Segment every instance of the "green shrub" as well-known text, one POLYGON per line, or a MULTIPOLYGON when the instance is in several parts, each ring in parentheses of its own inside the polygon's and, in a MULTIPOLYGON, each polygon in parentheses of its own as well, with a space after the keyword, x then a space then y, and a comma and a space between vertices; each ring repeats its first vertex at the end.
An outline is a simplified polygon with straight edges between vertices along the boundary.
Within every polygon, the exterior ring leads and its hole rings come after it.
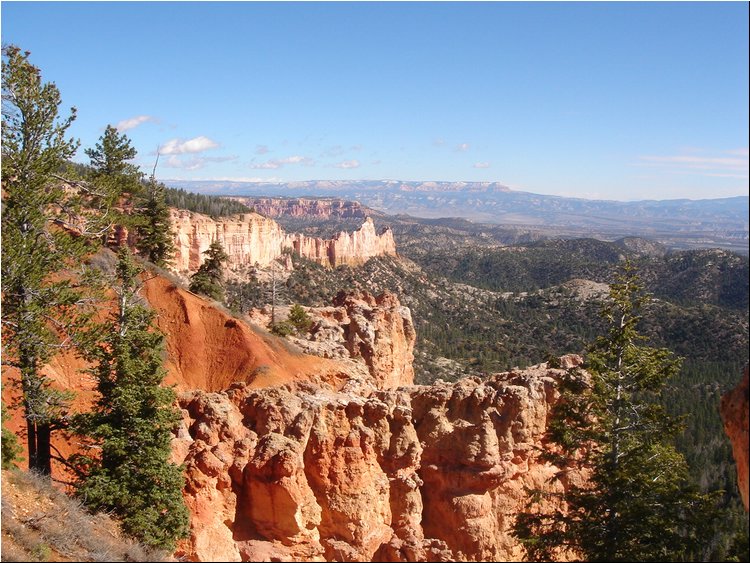
POLYGON ((283 321, 275 324, 270 329, 272 333, 278 336, 285 337, 290 335, 295 332, 295 327, 291 323, 287 321, 283 321))
POLYGON ((312 320, 306 311, 299 304, 295 304, 290 310, 287 321, 293 325, 299 335, 308 332, 312 324, 312 320))
POLYGON ((1 448, 2 460, 1 465, 4 470, 12 467, 14 461, 20 460, 19 455, 23 449, 18 442, 17 436, 12 432, 6 428, 4 423, 10 418, 6 411, 4 404, 3 403, 1 412, 2 422, 2 437, 1 448))

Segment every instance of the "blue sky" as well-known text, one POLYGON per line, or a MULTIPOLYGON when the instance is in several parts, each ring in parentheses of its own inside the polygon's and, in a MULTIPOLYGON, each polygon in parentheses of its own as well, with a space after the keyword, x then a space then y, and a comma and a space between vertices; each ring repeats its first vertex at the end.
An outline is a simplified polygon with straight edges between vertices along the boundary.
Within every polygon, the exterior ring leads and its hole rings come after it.
POLYGON ((103 2, 1 2, 2 43, 13 43, 31 52, 31 61, 60 88, 66 106, 75 105, 79 114, 70 132, 81 141, 80 160, 87 160, 82 149, 94 145, 108 123, 117 125, 134 141, 140 165, 149 172, 160 146, 160 179, 257 179, 286 181, 314 179, 489 180, 536 193, 619 200, 723 197, 748 194, 748 3, 569 3, 421 2, 411 3, 103 2))

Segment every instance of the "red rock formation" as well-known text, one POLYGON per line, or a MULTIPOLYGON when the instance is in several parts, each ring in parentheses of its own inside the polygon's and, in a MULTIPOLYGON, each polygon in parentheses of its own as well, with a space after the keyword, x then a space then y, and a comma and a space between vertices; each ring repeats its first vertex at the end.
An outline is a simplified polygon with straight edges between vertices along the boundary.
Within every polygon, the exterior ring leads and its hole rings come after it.
POLYGON ((272 220, 253 213, 215 219, 205 215, 184 210, 172 209, 170 214, 174 237, 175 254, 172 261, 172 268, 181 273, 195 272, 203 262, 203 254, 215 240, 220 241, 229 258, 229 265, 232 269, 258 265, 263 266, 267 265, 280 256, 286 245, 286 235, 278 224, 272 220))
POLYGON ((366 219, 361 228, 351 233, 342 232, 331 239, 320 239, 298 234, 287 234, 272 220, 254 213, 216 219, 203 215, 183 210, 172 210, 171 219, 174 235, 175 254, 171 266, 182 274, 195 272, 203 261, 203 254, 214 240, 220 241, 229 257, 228 269, 239 270, 257 265, 266 266, 282 255, 285 249, 290 249, 302 256, 328 267, 334 267, 342 264, 359 265, 376 256, 396 255, 395 242, 389 228, 378 234, 371 219, 366 219))
POLYGON ((244 203, 248 208, 253 208, 259 213, 268 217, 288 216, 293 217, 308 217, 321 219, 340 218, 365 218, 368 214, 359 202, 336 199, 286 198, 261 198, 242 196, 228 198, 244 203))
MULTIPOLYGON (((338 389, 350 381, 349 366, 337 361, 306 355, 280 339, 237 320, 205 300, 176 286, 167 279, 157 276, 147 282, 142 291, 143 296, 157 313, 156 324, 165 333, 167 353, 165 364, 167 371, 166 383, 176 385, 179 390, 220 391, 237 382, 255 387, 279 385, 294 381, 307 381, 324 383, 338 389)), ((95 382, 85 371, 89 365, 71 350, 64 350, 53 358, 43 370, 56 387, 75 392, 74 410, 81 411, 89 408, 95 397, 95 382)), ((4 404, 12 404, 19 391, 19 376, 17 370, 3 365, 2 386, 4 404)), ((68 442, 63 433, 53 433, 53 444, 64 456, 75 452, 75 445, 68 442)), ((25 424, 19 408, 11 412, 13 419, 7 426, 18 435, 22 437, 25 424)), ((107 314, 103 308, 102 317, 107 314)))
MULTIPOLYGON (((307 353, 340 361, 351 360, 348 364, 352 369, 346 368, 350 378, 362 385, 375 389, 386 389, 413 384, 414 378, 413 364, 416 333, 409 308, 401 305, 395 294, 387 291, 376 298, 366 291, 346 293, 341 291, 334 300, 335 307, 306 308, 313 322, 308 338, 292 338, 293 342, 307 353)), ((270 323, 270 315, 267 307, 262 310, 253 310, 249 314, 254 321, 267 327, 270 323)), ((277 307, 277 318, 284 318, 290 307, 277 307)))
POLYGON ((359 229, 351 233, 341 232, 331 239, 318 239, 299 234, 289 235, 287 240, 296 253, 327 267, 333 267, 344 264, 353 266, 362 264, 371 258, 378 256, 396 255, 395 243, 392 232, 388 227, 379 234, 377 233, 372 219, 368 217, 359 229))
POLYGON ((737 386, 722 397, 720 409, 725 431, 731 440, 738 473, 738 482, 741 495, 746 510, 748 510, 748 467, 750 462, 749 441, 750 412, 748 367, 746 364, 743 378, 737 386))
POLYGON ((379 389, 386 389, 413 384, 414 378, 412 363, 416 334, 409 309, 401 305, 394 293, 386 292, 376 298, 364 290, 356 293, 341 293, 334 299, 334 305, 343 309, 341 325, 343 329, 344 345, 353 358, 362 358, 368 367, 375 386, 379 389))
POLYGON ((186 497, 193 514, 192 535, 183 555, 195 560, 338 560, 342 561, 511 560, 520 557, 520 549, 509 534, 514 515, 526 500, 525 487, 543 487, 557 468, 538 462, 538 451, 550 411, 557 398, 556 383, 565 370, 549 369, 543 364, 523 371, 496 375, 483 382, 476 378, 428 387, 414 386, 373 392, 365 396, 333 391, 310 384, 253 390, 242 384, 220 393, 189 392, 180 397, 186 420, 174 451, 183 451, 188 481, 186 497))

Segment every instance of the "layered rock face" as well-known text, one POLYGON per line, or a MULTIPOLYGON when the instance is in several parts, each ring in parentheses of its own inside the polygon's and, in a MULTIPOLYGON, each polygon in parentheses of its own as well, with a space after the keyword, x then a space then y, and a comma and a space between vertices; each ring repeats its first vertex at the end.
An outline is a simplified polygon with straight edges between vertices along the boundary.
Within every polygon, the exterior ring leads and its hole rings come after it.
POLYGON ((288 235, 287 242, 297 254, 314 261, 324 266, 333 267, 344 264, 354 266, 362 264, 371 258, 378 256, 396 256, 396 247, 392 232, 389 228, 384 229, 381 233, 377 233, 372 219, 368 217, 359 229, 351 233, 341 232, 331 239, 322 239, 310 237, 300 234, 288 235))
POLYGON ((748 366, 745 366, 743 378, 737 386, 722 397, 721 404, 721 414, 724 425, 724 429, 732 444, 734 457, 736 462, 738 474, 738 482, 742 499, 746 510, 748 510, 749 487, 748 476, 748 467, 750 463, 750 439, 749 432, 750 420, 749 383, 748 366))
POLYGON ((213 241, 219 241, 229 256, 229 267, 234 268, 252 266, 257 264, 264 267, 280 256, 286 244, 287 236, 277 223, 260 215, 253 213, 215 219, 205 215, 184 210, 171 209, 171 222, 173 231, 175 252, 171 266, 180 273, 195 272, 203 262, 204 258, 203 254, 213 241))
POLYGON ((286 248, 292 250, 301 256, 328 267, 333 267, 344 264, 359 265, 376 256, 396 255, 395 243, 391 230, 386 229, 378 235, 371 219, 367 218, 360 229, 351 233, 342 232, 331 239, 321 239, 298 234, 286 234, 275 221, 254 213, 216 219, 189 211, 172 209, 171 214, 175 252, 171 266, 178 272, 183 274, 195 272, 203 262, 203 254, 213 241, 219 241, 229 256, 228 269, 239 270, 257 265, 263 267, 280 257, 286 248))
POLYGON ((334 306, 309 310, 314 320, 310 333, 310 340, 295 339, 295 343, 305 352, 333 359, 344 359, 349 358, 363 362, 369 371, 368 383, 379 389, 387 389, 414 384, 413 362, 416 333, 409 308, 401 305, 396 295, 387 291, 376 297, 365 291, 348 293, 341 292, 334 300, 334 306))
POLYGON ((340 218, 366 218, 367 214, 359 202, 335 199, 285 198, 259 198, 238 196, 229 198, 238 201, 255 210, 265 216, 270 217, 288 216, 300 218, 304 217, 321 219, 340 218))
MULTIPOLYGON (((455 383, 381 390, 359 395, 307 384, 257 389, 238 383, 222 393, 189 392, 180 397, 185 422, 174 446, 187 467, 186 499, 193 515, 191 537, 182 554, 192 560, 259 561, 286 560, 388 561, 512 560, 520 557, 520 549, 509 534, 514 514, 527 502, 525 487, 542 488, 557 468, 537 461, 550 410, 558 399, 557 382, 568 372, 541 365, 522 371, 495 375, 484 381, 472 377, 455 383)), ((581 362, 573 356, 568 365, 581 362)))

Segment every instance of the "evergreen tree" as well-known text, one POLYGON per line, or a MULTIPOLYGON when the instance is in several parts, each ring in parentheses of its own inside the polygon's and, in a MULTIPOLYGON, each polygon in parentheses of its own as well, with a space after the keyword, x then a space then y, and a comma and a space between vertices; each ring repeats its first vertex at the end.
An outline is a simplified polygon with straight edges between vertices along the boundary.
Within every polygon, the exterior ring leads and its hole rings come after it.
POLYGON ((190 291, 207 296, 218 301, 222 300, 224 295, 223 278, 223 264, 230 258, 225 252, 220 242, 218 240, 211 243, 210 248, 203 253, 206 257, 199 269, 191 278, 191 282, 189 287, 190 291))
POLYGON ((169 210, 165 198, 165 188, 163 184, 157 182, 153 174, 146 187, 144 200, 139 210, 141 222, 137 229, 138 234, 136 247, 144 258, 161 267, 167 265, 174 250, 172 239, 171 224, 169 210))
MULTIPOLYGON (((515 532, 532 560, 550 560, 568 550, 587 561, 631 561, 682 560, 697 553, 705 535, 710 531, 713 512, 711 497, 697 492, 688 482, 688 470, 684 459, 672 445, 681 425, 666 414, 658 399, 667 381, 679 372, 680 362, 670 351, 641 345, 643 338, 636 330, 642 308, 649 299, 631 265, 627 264, 610 291, 610 302, 602 309, 609 326, 608 334, 597 339, 590 352, 586 365, 592 377, 590 385, 582 384, 580 379, 572 378, 564 385, 561 401, 550 425, 549 439, 559 449, 546 457, 563 468, 561 475, 572 469, 582 469, 589 472, 588 482, 581 486, 569 484, 562 498, 568 506, 566 511, 530 510, 517 516, 515 532)), ((541 498, 558 496, 537 491, 532 504, 541 498)))
POLYGON ((295 304, 291 308, 287 319, 295 328, 299 335, 305 333, 311 328, 312 320, 308 314, 299 304, 295 304))
POLYGON ((186 536, 188 531, 188 513, 181 494, 184 481, 181 468, 169 462, 172 433, 181 419, 179 411, 174 407, 175 393, 171 388, 161 386, 166 372, 162 366, 163 334, 151 327, 154 313, 138 302, 139 274, 143 271, 135 263, 127 246, 119 250, 115 289, 119 305, 109 321, 97 329, 97 333, 106 336, 88 350, 87 359, 94 364, 90 371, 96 380, 99 397, 91 413, 80 415, 75 426, 78 433, 89 437, 93 442, 90 446, 101 451, 97 456, 78 455, 70 460, 81 476, 76 490, 86 504, 94 509, 114 512, 121 520, 125 531, 147 545, 173 551, 176 540, 186 536))
POLYGON ((43 83, 40 70, 29 62, 28 55, 14 45, 3 49, 2 76, 2 184, 3 202, 2 225, 2 315, 3 364, 17 368, 20 375, 21 401, 26 422, 29 467, 48 475, 51 469, 50 435, 60 422, 67 396, 52 389, 41 369, 61 346, 68 344, 84 315, 80 315, 82 295, 70 278, 53 274, 78 264, 86 249, 84 237, 71 236, 69 227, 60 218, 59 210, 67 205, 71 195, 54 176, 77 150, 78 142, 65 137, 75 115, 75 108, 66 119, 59 116, 61 95, 54 83, 43 83))
POLYGON ((91 166, 95 175, 119 179, 121 187, 118 191, 122 193, 136 188, 140 173, 136 166, 127 162, 137 156, 136 148, 132 147, 130 139, 124 133, 120 135, 112 125, 107 125, 105 131, 93 149, 86 149, 85 153, 91 159, 91 166), (124 183, 127 179, 128 184, 124 183))
POLYGON ((134 159, 137 153, 130 140, 125 134, 119 134, 114 126, 108 125, 103 134, 93 149, 86 149, 85 152, 92 162, 87 175, 94 187, 90 194, 88 206, 94 207, 99 214, 99 221, 103 224, 102 235, 106 238, 110 226, 115 223, 133 226, 133 222, 130 215, 118 211, 118 207, 123 203, 122 196, 131 196, 141 191, 141 173, 136 166, 127 161, 134 159))

